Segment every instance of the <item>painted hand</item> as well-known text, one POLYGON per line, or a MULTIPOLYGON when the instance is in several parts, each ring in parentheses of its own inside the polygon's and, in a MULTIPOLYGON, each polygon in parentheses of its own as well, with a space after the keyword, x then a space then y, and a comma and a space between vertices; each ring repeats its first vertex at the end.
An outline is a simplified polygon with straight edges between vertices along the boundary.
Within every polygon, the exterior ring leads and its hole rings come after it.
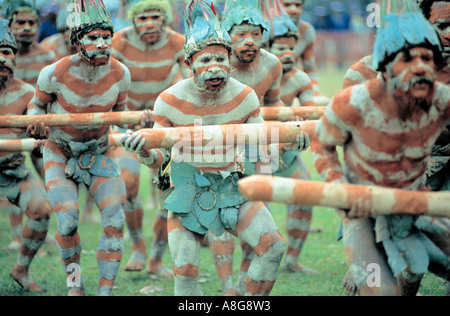
POLYGON ((123 144, 125 149, 130 152, 133 153, 137 154, 143 157, 148 157, 151 155, 150 154, 148 150, 144 150, 143 147, 144 146, 146 141, 142 134, 128 130, 127 129, 126 135, 121 139, 121 143, 123 144))
POLYGON ((309 135, 306 133, 302 132, 297 136, 296 141, 296 142, 291 145, 284 146, 286 150, 302 151, 306 150, 310 147, 311 141, 309 135))
POLYGON ((153 128, 155 120, 154 119, 153 113, 149 110, 145 110, 143 113, 143 115, 141 121, 141 128, 153 128))
POLYGON ((33 125, 29 125, 27 128, 26 132, 27 136, 32 138, 39 139, 46 139, 49 137, 50 131, 49 127, 47 126, 42 122, 38 122, 33 125))

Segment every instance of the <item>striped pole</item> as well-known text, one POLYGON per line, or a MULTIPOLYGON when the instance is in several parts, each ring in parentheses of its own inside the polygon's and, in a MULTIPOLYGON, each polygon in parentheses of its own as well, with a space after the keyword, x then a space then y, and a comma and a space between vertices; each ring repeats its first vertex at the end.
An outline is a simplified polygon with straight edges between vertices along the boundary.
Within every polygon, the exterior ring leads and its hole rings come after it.
POLYGON ((41 122, 50 127, 72 126, 83 127, 89 127, 109 125, 122 125, 131 124, 133 125, 140 124, 143 113, 142 111, 125 111, 123 112, 89 113, 63 114, 26 115, 6 116, 0 116, 0 128, 26 128, 30 125, 33 125, 38 122, 41 122))
MULTIPOLYGON (((240 124, 196 126, 155 129, 142 129, 137 132, 142 134, 147 141, 143 149, 162 148, 171 148, 176 145, 183 146, 201 146, 211 145, 214 141, 214 145, 253 144, 294 143, 299 133, 304 132, 312 136, 315 131, 317 121, 304 121, 300 122, 273 123, 265 124, 240 124)), ((21 139, 17 140, 0 140, 0 152, 30 151, 34 149, 38 141, 33 139, 21 139)), ((122 134, 110 134, 109 138, 111 145, 117 147, 122 146, 120 140, 126 135, 122 134)))
POLYGON ((299 180, 277 177, 255 175, 243 179, 239 181, 239 189, 241 193, 249 199, 255 201, 276 202, 280 203, 348 209, 359 199, 363 198, 371 200, 373 209, 377 215, 392 215, 396 214, 411 215, 426 215, 450 218, 450 192, 446 191, 440 192, 430 192, 412 191, 374 186, 350 184, 342 184, 322 182, 307 180, 299 180))
POLYGON ((261 107, 261 115, 265 121, 276 121, 280 122, 295 121, 296 119, 303 120, 317 120, 321 118, 327 107, 321 106, 312 106, 310 107, 261 107))

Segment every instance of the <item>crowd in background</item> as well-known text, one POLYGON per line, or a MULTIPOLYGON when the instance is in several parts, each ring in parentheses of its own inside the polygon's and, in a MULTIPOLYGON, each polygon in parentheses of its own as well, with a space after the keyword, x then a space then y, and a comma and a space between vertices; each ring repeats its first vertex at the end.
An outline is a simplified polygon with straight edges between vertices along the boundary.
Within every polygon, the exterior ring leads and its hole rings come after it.
MULTIPOLYGON (((367 25, 366 21, 371 12, 366 9, 373 0, 342 0, 338 1, 324 0, 305 1, 305 7, 302 19, 313 25, 317 34, 317 39, 315 49, 318 68, 337 67, 344 69, 363 56, 370 54, 375 36, 375 30, 367 25)), ((39 41, 57 32, 56 25, 56 16, 59 10, 58 0, 35 0, 40 13, 41 19, 39 41)), ((125 12, 120 5, 123 0, 104 0, 113 17, 114 26, 116 31, 130 25, 125 12)), ((183 19, 184 1, 177 1, 173 0, 174 17, 173 28, 180 33, 184 33, 183 19)), ((220 14, 223 10, 225 0, 212 0, 220 14)))

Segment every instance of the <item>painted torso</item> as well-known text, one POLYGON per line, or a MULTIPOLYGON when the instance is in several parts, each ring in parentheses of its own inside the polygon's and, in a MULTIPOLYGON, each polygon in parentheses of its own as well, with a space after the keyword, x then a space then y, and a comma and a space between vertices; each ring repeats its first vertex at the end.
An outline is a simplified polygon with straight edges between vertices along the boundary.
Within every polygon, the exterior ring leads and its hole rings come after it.
POLYGON ((282 78, 281 85, 281 91, 280 95, 281 99, 286 106, 292 106, 295 98, 299 97, 302 106, 311 106, 315 105, 314 100, 314 92, 312 83, 308 75, 294 67, 290 72, 284 73, 282 78))
MULTIPOLYGON (((260 113, 259 105, 254 91, 249 87, 231 78, 223 90, 216 94, 198 94, 193 78, 181 81, 161 94, 155 105, 155 114, 156 128, 161 127, 169 127, 192 126, 196 124, 208 125, 239 124, 245 123, 254 118, 259 117, 260 113)), ((235 165, 235 161, 228 161, 224 160, 223 162, 209 162, 189 163, 199 170, 206 172, 219 171, 225 171, 233 169, 235 165)), ((234 146, 228 147, 224 145, 224 156, 230 150, 234 150, 234 146)), ((189 152, 192 148, 186 148, 189 152)))
POLYGON ((56 56, 56 60, 59 60, 67 56, 73 55, 73 54, 77 52, 72 52, 67 49, 64 38, 62 34, 58 33, 51 36, 42 41, 42 46, 45 48, 50 50, 54 52, 56 56))
MULTIPOLYGON (((386 88, 382 79, 376 79, 368 82, 345 89, 336 95, 318 127, 318 132, 321 141, 326 144, 330 139, 332 143, 339 139, 343 141, 347 178, 353 183, 375 184, 388 187, 416 189, 425 183, 425 173, 429 156, 437 139, 447 124, 450 113, 450 88, 440 83, 436 83, 431 107, 428 112, 418 110, 406 119, 401 119, 392 114, 391 109, 395 108, 395 100, 386 94, 386 88)), ((341 175, 337 172, 329 172, 327 181, 337 180, 341 175)), ((317 159, 316 166, 320 165, 320 159, 317 159)))
MULTIPOLYGON (((48 104, 47 113, 52 114, 81 113, 87 113, 121 111, 127 108, 125 104, 130 80, 128 69, 124 65, 112 58, 109 63, 103 66, 94 67, 88 66, 80 60, 79 55, 74 55, 65 58, 43 69, 40 75, 35 97, 43 104, 48 104)), ((51 127, 50 138, 55 139, 82 141, 100 138, 108 134, 109 126, 92 128, 78 127, 51 127)), ((42 114, 36 109, 31 109, 29 115, 42 114)))
MULTIPOLYGON (((27 111, 27 106, 30 101, 34 95, 34 88, 30 85, 16 78, 14 78, 11 83, 7 86, 5 90, 0 92, 0 116, 25 115, 27 111)), ((2 128, 0 131, 0 139, 19 139, 23 138, 24 131, 20 129, 2 128)), ((0 157, 5 157, 11 155, 11 153, 4 152, 0 152, 0 157)))
POLYGON ((128 97, 128 101, 127 105, 130 110, 136 110, 153 109, 154 103, 161 92, 171 86, 179 80, 180 65, 180 61, 184 60, 184 36, 169 29, 165 30, 161 40, 154 45, 150 46, 144 44, 134 30, 131 25, 115 34, 112 44, 114 57, 123 63, 129 68, 131 75, 131 85, 128 97))
POLYGON ((231 76, 240 82, 253 88, 256 93, 261 104, 261 106, 269 106, 279 98, 281 77, 282 73, 282 67, 280 62, 276 56, 263 49, 261 49, 259 57, 253 62, 249 64, 236 63, 232 61, 232 69, 231 76))
POLYGON ((16 56, 16 67, 15 76, 20 79, 34 86, 36 85, 39 75, 40 71, 45 67, 51 64, 56 61, 54 52, 46 48, 39 44, 34 43, 29 52, 25 54, 19 52, 16 56))

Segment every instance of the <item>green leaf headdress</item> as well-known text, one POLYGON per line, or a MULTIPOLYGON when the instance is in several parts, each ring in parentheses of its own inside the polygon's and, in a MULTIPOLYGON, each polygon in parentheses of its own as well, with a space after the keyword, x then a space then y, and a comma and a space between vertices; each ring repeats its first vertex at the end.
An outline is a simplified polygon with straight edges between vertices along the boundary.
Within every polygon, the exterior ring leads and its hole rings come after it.
POLYGON ((79 40, 84 35, 95 29, 110 30, 112 35, 114 32, 114 28, 111 20, 111 16, 109 11, 104 4, 102 0, 72 0, 67 2, 66 9, 68 12, 67 24, 71 30, 71 40, 73 44, 79 40))
POLYGON ((434 53, 436 60, 441 56, 442 49, 442 45, 438 35, 433 27, 422 13, 415 0, 379 0, 381 11, 381 25, 377 30, 377 36, 374 44, 373 59, 373 68, 379 71, 384 71, 386 64, 392 60, 398 52, 409 47, 422 46, 430 48, 434 53))

